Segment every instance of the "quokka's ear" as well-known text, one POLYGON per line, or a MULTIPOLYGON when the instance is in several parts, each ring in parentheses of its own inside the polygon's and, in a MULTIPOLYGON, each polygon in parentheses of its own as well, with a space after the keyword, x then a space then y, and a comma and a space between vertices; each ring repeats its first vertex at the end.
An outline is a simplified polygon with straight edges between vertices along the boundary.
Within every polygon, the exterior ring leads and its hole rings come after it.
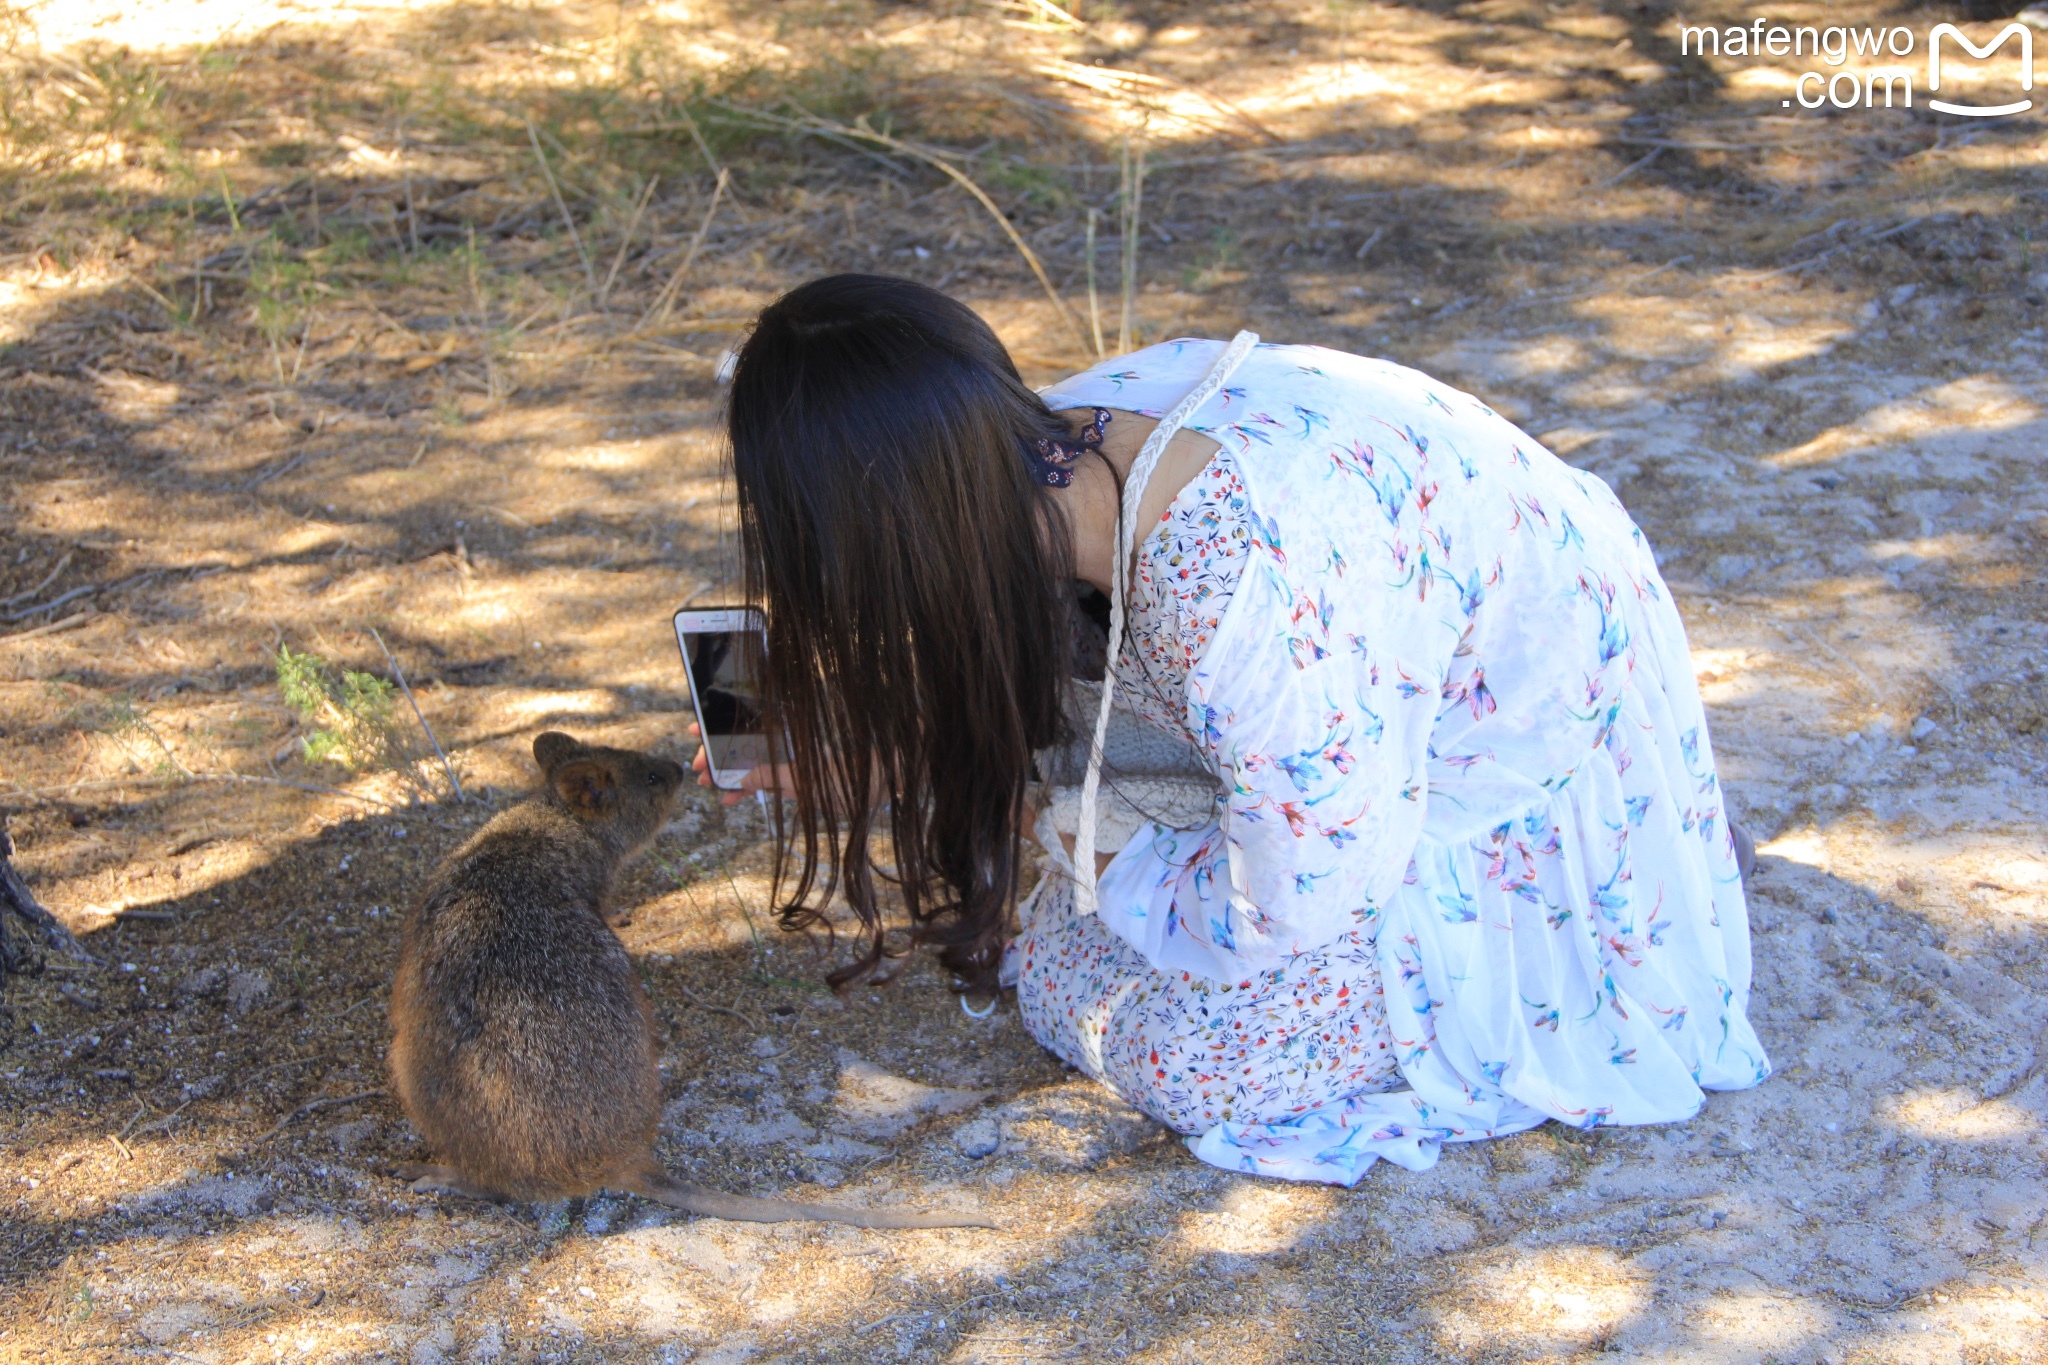
POLYGON ((612 770, 604 764, 588 759, 575 759, 563 765, 549 776, 560 799, 574 812, 587 818, 603 815, 615 807, 618 801, 617 781, 612 770))
POLYGON ((551 774, 575 755, 583 746, 571 736, 561 732, 549 731, 536 737, 532 745, 534 758, 544 774, 551 774))

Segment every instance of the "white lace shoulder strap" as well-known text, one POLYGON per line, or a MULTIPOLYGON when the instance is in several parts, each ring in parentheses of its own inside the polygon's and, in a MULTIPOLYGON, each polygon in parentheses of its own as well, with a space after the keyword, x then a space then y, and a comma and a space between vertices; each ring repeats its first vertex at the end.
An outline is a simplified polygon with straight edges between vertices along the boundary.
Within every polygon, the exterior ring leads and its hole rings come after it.
POLYGON ((1222 387, 1259 342, 1256 333, 1240 330, 1202 380, 1160 422, 1144 444, 1125 481, 1116 540, 1110 599, 1109 641, 1101 699, 1091 741, 1089 759, 1082 789, 1080 818, 1073 861, 1076 881, 1076 908, 1084 915, 1094 913, 1097 907, 1095 831, 1097 803, 1106 736, 1113 704, 1116 664, 1125 630, 1125 580, 1130 572, 1139 506, 1151 475, 1169 442, 1190 416, 1222 387))

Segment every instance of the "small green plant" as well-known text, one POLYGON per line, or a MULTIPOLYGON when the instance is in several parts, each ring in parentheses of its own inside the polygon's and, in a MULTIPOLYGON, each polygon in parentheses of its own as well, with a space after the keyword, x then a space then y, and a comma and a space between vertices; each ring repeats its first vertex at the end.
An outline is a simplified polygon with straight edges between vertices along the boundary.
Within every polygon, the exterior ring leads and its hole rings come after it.
POLYGON ((124 692, 101 698, 91 698, 75 703, 66 714, 66 720, 79 730, 102 735, 112 740, 135 767, 146 767, 158 778, 173 779, 192 775, 150 720, 146 710, 138 705, 131 694, 124 692))
POLYGON ((1237 263, 1238 245, 1235 233, 1227 227, 1218 227, 1213 234, 1210 258, 1205 264, 1186 266, 1183 271, 1183 283, 1191 292, 1205 293, 1224 282, 1237 263))
POLYGON ((1018 162, 991 149, 977 161, 975 176, 986 188, 999 189, 1016 202, 1034 209, 1062 212, 1069 211, 1078 198, 1065 176, 1052 170, 1018 162))
POLYGON ((275 234, 265 234, 251 253, 248 290, 252 306, 252 320, 269 344, 280 383, 285 380, 281 345, 289 334, 310 323, 311 308, 320 288, 313 269, 306 262, 284 250, 275 234))
POLYGON ((354 772, 396 771, 418 795, 431 797, 432 791, 418 770, 424 756, 410 728, 400 720, 397 711, 398 689, 390 682, 369 673, 334 669, 317 654, 294 652, 288 645, 279 645, 275 660, 278 684, 286 702, 312 728, 301 740, 307 761, 333 763, 354 772))
POLYGON ((302 257, 319 271, 337 270, 372 258, 376 250, 376 240, 369 230, 360 226, 333 227, 322 223, 319 244, 303 252, 302 257))

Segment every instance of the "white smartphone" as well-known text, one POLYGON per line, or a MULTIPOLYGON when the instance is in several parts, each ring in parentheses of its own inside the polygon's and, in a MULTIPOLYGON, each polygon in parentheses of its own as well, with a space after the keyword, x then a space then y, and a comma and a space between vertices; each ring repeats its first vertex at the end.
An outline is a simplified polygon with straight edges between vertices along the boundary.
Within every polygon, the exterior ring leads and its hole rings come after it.
POLYGON ((747 771, 770 761, 757 672, 766 640, 760 612, 750 608, 719 608, 698 610, 684 609, 675 613, 674 624, 713 785, 724 790, 738 790, 747 771))

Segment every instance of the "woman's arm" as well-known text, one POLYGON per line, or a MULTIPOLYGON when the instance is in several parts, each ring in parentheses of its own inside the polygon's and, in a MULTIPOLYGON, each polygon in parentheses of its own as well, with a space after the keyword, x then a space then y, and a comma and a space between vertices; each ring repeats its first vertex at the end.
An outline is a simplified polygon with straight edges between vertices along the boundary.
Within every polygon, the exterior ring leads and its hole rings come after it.
POLYGON ((1365 926, 1402 883, 1422 829, 1427 790, 1425 766, 1437 699, 1434 686, 1414 687, 1391 660, 1350 651, 1303 649, 1294 642, 1294 631, 1314 627, 1290 618, 1283 585, 1254 572, 1247 575, 1230 610, 1258 613, 1239 628, 1222 632, 1189 681, 1190 727, 1202 738, 1226 795, 1221 817, 1204 828, 1177 831, 1159 828, 1125 846, 1101 878, 1100 912, 1106 924, 1164 970, 1188 970, 1221 981, 1271 966, 1365 926))
MULTIPOLYGON (((1117 854, 1106 852, 1099 852, 1095 855, 1098 880, 1114 860, 1117 854)), ((1064 852, 1070 864, 1074 853, 1076 842, 1075 836, 1062 832, 1059 837, 1064 852)))
MULTIPOLYGON (((785 765, 757 765, 742 776, 739 790, 720 790, 720 803, 729 806, 737 805, 748 793, 772 792, 785 797, 794 797, 796 793, 793 776, 785 765)), ((706 750, 703 745, 699 723, 693 722, 687 727, 690 735, 699 740, 700 746, 690 763, 697 776, 697 784, 707 788, 712 786, 706 750)))
MULTIPOLYGON (((1037 826, 1035 809, 1028 803, 1019 811, 1017 829, 1018 835, 1044 848, 1037 826)), ((1076 841, 1073 835, 1061 832, 1058 837, 1069 866, 1071 866, 1076 841)), ((1098 879, 1116 855, 1112 852, 1098 852, 1096 857, 1098 879)))

